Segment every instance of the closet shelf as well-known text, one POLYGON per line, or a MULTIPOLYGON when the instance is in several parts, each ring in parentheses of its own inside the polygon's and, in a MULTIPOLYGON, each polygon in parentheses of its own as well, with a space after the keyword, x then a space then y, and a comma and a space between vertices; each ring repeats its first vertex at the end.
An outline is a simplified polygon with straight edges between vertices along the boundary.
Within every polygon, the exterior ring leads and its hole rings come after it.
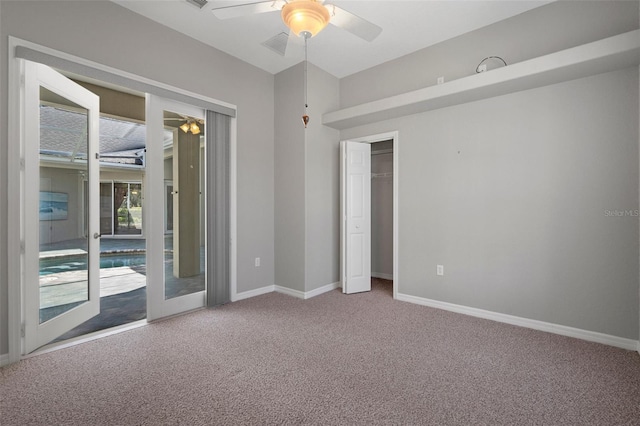
POLYGON ((474 101, 553 84, 633 66, 640 64, 640 29, 629 32, 489 71, 441 84, 338 110, 324 114, 322 118, 323 124, 336 129, 344 129, 474 101))
POLYGON ((391 178, 393 177, 393 173, 391 172, 386 172, 384 173, 371 173, 371 178, 391 178))

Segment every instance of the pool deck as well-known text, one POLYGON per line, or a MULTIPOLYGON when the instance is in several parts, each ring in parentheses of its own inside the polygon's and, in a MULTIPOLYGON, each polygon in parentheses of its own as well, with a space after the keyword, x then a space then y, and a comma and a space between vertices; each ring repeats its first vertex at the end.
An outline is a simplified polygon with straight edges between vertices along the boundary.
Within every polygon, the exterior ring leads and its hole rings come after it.
MULTIPOLYGON (((41 308, 45 308, 83 301, 87 301, 87 271, 65 271, 40 277, 40 294, 41 308)), ((100 297, 104 297, 132 291, 146 286, 146 265, 100 268, 100 297)), ((204 287, 204 250, 201 251, 202 273, 193 277, 177 278, 173 276, 173 264, 171 257, 173 246, 173 236, 168 234, 165 238, 165 254, 169 256, 165 261, 166 298, 170 298, 197 291, 201 291, 204 287)), ((100 242, 100 249, 101 255, 118 253, 127 254, 144 253, 146 248, 146 240, 142 238, 102 238, 100 242)), ((87 240, 79 239, 44 245, 40 249, 41 259, 60 258, 86 254, 86 251, 79 248, 87 240)))
MULTIPOLYGON (((88 296, 87 271, 67 271, 41 276, 40 280, 40 308, 48 308, 78 302, 86 301, 88 296)), ((100 268, 100 297, 104 297, 127 292, 146 286, 146 268, 142 266, 129 267, 125 266, 113 268, 100 268)), ((62 258, 86 254, 86 250, 79 248, 87 242, 83 239, 75 239, 40 246, 40 259, 62 258)), ((100 238, 100 254, 145 252, 146 240, 142 238, 100 238)), ((172 247, 173 241, 172 235, 168 235, 165 239, 165 247, 172 247)))
MULTIPOLYGON (((86 249, 80 247, 86 247, 86 239, 74 239, 48 244, 42 244, 40 247, 40 259, 48 258, 86 254, 86 249)), ((142 238, 110 238, 102 237, 100 240, 100 253, 116 253, 139 252, 146 250, 146 239, 142 238)), ((165 250, 172 250, 173 246, 173 235, 169 234, 165 236, 165 250)))
MULTIPOLYGON (((142 319, 146 317, 146 265, 132 265, 100 269, 100 313, 96 316, 61 336, 58 341, 142 319)), ((64 271, 40 277, 40 308, 41 321, 45 321, 44 317, 51 318, 71 309, 79 303, 87 300, 87 275, 86 271, 64 271)), ((195 276, 180 278, 174 276, 173 259, 173 235, 165 235, 164 285, 165 298, 168 299, 204 290, 205 286, 205 249, 201 247, 200 255, 201 263, 201 273, 195 276)), ((100 256, 118 255, 122 256, 144 254, 146 250, 146 240, 142 238, 102 238, 100 242, 100 256)), ((85 254, 86 240, 78 239, 40 246, 40 257, 57 260, 64 262, 63 258, 85 254)))

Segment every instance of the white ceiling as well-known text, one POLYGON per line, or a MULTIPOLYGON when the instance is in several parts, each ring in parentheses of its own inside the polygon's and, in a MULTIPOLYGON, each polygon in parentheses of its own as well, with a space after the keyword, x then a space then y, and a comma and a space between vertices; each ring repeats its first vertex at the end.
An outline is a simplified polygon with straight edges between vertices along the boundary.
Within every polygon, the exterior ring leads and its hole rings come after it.
MULTIPOLYGON (((330 25, 309 41, 309 61, 333 75, 340 78, 408 54, 415 51, 546 4, 550 0, 488 0, 449 0, 445 1, 423 0, 331 0, 334 4, 374 23, 383 28, 381 35, 372 42, 367 42, 337 27, 330 25)), ((212 14, 211 9, 228 5, 251 3, 259 0, 211 0, 202 10, 183 0, 111 0, 131 10, 274 74, 286 69, 302 61, 304 57, 303 41, 298 39, 297 44, 289 48, 285 58, 260 44, 282 32, 288 32, 277 11, 221 21, 212 14)))

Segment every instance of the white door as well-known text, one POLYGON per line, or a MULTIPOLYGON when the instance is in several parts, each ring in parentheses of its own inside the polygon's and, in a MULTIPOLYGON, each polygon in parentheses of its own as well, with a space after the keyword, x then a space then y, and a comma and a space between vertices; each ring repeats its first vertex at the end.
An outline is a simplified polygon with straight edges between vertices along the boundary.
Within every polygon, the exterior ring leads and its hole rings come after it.
POLYGON ((371 163, 370 144, 347 141, 341 141, 341 208, 343 220, 341 230, 341 251, 342 255, 341 270, 343 292, 348 294, 367 291, 371 291, 371 219, 370 215, 371 203, 371 163))
POLYGON ((206 224, 204 176, 206 164, 204 160, 204 110, 199 108, 147 94, 147 114, 146 192, 147 272, 147 317, 150 321, 205 306, 206 270, 206 246, 205 229, 206 224), (166 192, 168 181, 172 181, 172 210, 168 211, 166 192), (172 217, 172 233, 165 233, 165 217, 172 217))
POLYGON ((24 132, 23 212, 24 254, 24 353, 28 353, 44 345, 99 313, 100 305, 99 274, 99 163, 96 155, 98 151, 99 97, 46 66, 24 60, 24 97, 22 117, 24 132), (88 181, 88 200, 84 191, 84 180, 88 181), (83 224, 88 219, 87 232, 83 224))

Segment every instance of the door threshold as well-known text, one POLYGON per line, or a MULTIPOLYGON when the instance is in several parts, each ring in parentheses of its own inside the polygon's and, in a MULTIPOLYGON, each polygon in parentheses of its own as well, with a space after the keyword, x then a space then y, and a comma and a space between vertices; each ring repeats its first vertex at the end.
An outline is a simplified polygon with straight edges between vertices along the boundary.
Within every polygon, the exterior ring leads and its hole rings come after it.
POLYGON ((63 349, 109 336, 132 330, 147 325, 148 321, 145 319, 140 320, 102 330, 97 331, 59 342, 52 343, 44 346, 27 355, 22 356, 21 359, 25 359, 63 349))

